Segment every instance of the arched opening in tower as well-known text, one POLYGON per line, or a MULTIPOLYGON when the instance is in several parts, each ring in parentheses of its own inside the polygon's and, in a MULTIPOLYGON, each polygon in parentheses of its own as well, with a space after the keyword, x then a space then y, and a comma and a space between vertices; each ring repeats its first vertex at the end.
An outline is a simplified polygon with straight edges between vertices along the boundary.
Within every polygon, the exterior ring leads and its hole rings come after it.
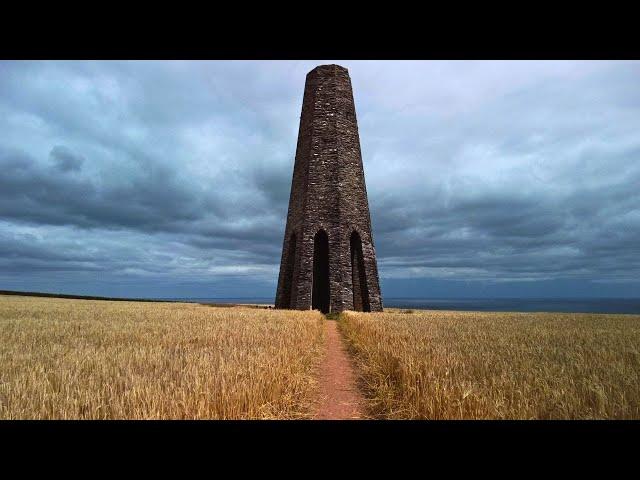
POLYGON ((295 262, 296 242, 296 234, 292 232, 286 252, 284 279, 282 295, 282 308, 288 309, 293 308, 294 301, 292 297, 293 293, 293 278, 295 262))
POLYGON ((329 249, 327 233, 323 230, 319 230, 314 237, 313 277, 312 284, 312 309, 317 309, 324 313, 329 313, 330 307, 329 259, 329 249))
POLYGON ((361 239, 358 233, 355 231, 351 234, 350 243, 352 274, 353 306, 354 310, 367 312, 371 311, 370 306, 363 256, 361 239))

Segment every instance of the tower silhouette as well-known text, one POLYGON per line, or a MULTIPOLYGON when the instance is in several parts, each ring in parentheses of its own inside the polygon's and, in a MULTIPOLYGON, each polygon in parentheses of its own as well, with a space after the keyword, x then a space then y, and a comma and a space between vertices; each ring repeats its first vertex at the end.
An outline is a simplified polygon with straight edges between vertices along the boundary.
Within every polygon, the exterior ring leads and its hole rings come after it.
POLYGON ((326 313, 346 310, 369 311, 382 311, 382 304, 360 146, 351 82, 347 69, 337 65, 321 65, 307 73, 289 204, 275 305, 279 308, 303 310, 313 308, 326 313))

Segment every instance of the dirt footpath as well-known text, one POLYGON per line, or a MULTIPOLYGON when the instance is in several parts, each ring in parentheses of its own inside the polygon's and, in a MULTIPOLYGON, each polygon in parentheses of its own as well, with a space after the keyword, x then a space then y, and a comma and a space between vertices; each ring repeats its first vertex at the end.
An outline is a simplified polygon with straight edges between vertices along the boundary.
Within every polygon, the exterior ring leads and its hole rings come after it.
POLYGON ((364 400, 356 385, 356 378, 351 360, 347 352, 342 338, 338 330, 337 322, 333 320, 326 320, 326 351, 320 368, 319 387, 319 399, 314 419, 333 419, 337 420, 365 418, 364 411, 364 400))

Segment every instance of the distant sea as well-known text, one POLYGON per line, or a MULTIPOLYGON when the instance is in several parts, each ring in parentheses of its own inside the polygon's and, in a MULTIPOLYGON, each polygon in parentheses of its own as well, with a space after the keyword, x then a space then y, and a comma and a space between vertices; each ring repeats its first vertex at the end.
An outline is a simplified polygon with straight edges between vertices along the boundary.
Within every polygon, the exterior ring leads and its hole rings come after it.
MULTIPOLYGON (((453 299, 431 298, 383 298, 384 307, 414 309, 471 311, 518 312, 563 312, 586 313, 611 313, 640 314, 640 298, 542 298, 473 298, 453 299)), ((199 303, 238 303, 261 304, 274 304, 274 298, 175 298, 162 300, 174 300, 199 303)))

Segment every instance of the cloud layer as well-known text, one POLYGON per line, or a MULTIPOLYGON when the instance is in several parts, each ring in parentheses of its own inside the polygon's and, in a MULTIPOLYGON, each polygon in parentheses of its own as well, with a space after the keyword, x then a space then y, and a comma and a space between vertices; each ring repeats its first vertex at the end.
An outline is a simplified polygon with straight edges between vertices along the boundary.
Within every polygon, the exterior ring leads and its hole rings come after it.
POLYGON ((339 63, 349 68, 352 77, 383 295, 401 294, 409 282, 412 295, 428 296, 448 285, 459 295, 517 284, 562 283, 562 294, 576 294, 585 283, 612 293, 634 294, 640 285, 640 92, 640 62, 290 62, 127 62, 0 62, 0 271, 0 288, 115 295, 229 297, 271 296, 275 293, 305 74, 318 63, 339 63))

